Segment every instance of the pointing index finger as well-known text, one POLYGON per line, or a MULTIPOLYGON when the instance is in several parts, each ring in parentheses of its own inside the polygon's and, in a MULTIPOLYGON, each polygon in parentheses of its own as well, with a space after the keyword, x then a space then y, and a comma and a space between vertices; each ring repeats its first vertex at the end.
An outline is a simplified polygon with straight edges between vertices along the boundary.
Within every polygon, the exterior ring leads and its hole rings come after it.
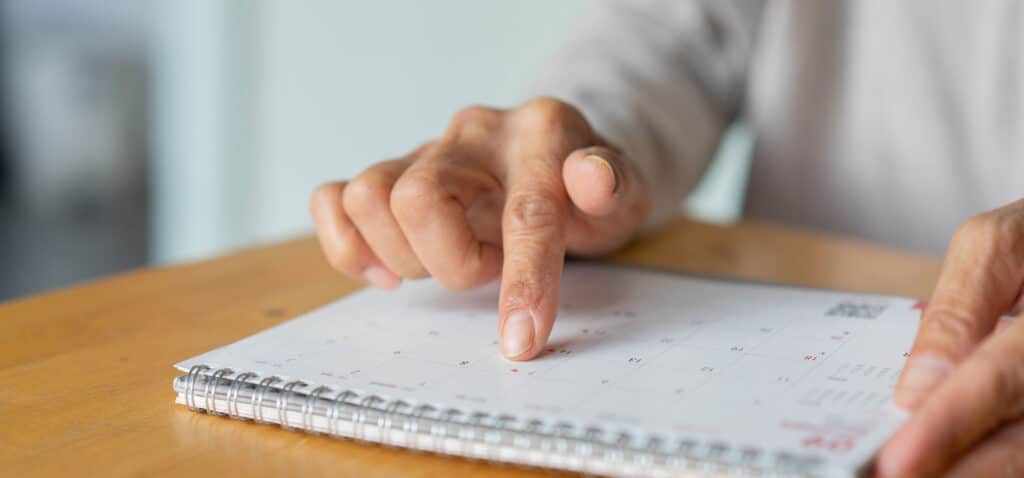
POLYGON ((543 347, 555 319, 560 279, 565 248, 565 229, 568 216, 567 198, 562 185, 557 181, 559 169, 552 160, 550 165, 539 164, 543 160, 536 160, 513 168, 510 172, 508 191, 502 224, 504 259, 500 302, 502 353, 510 359, 528 359, 537 355, 543 347))
POLYGON ((556 317, 558 294, 566 245, 566 229, 570 213, 570 203, 562 178, 562 165, 567 155, 586 139, 572 135, 581 132, 589 135, 589 128, 578 114, 548 100, 523 108, 521 122, 513 126, 513 142, 506 151, 506 198, 502 221, 504 259, 499 307, 501 346, 502 353, 509 359, 527 360, 536 356, 543 350, 556 317), (573 123, 577 116, 582 127, 573 123))

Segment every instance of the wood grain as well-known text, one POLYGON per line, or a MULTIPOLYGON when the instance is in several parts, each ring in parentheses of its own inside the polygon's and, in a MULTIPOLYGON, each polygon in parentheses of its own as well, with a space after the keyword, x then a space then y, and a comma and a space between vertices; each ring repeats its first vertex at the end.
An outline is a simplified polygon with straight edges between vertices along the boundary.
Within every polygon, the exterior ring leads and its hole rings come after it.
MULTIPOLYGON (((360 286, 333 273, 325 264, 314 240, 308 238, 240 252, 205 262, 140 270, 65 290, 0 305, 0 474, 11 476, 105 475, 114 476, 183 476, 223 474, 253 476, 300 474, 310 476, 534 476, 539 471, 437 456, 286 431, 279 428, 192 413, 174 404, 171 386, 175 362, 244 337, 351 292, 360 286)), ((939 261, 846 239, 750 221, 724 227, 681 221, 659 234, 639 240, 612 260, 698 273, 809 286, 926 297, 938 275, 939 261)))

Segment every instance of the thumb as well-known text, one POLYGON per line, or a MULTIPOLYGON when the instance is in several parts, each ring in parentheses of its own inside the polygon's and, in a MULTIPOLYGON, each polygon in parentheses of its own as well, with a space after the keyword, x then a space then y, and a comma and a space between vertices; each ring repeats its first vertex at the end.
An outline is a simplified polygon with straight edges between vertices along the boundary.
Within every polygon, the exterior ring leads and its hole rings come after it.
POLYGON ((645 183, 625 159, 620 151, 606 146, 593 146, 575 150, 566 159, 562 167, 562 176, 566 191, 575 210, 567 231, 567 247, 571 253, 590 255, 606 253, 625 243, 646 219, 651 205, 650 195, 645 183))
POLYGON ((910 355, 895 391, 895 400, 899 406, 912 410, 916 409, 952 371, 993 329, 1000 316, 1008 312, 1019 295, 1024 277, 1024 252, 1018 245, 1024 231, 1024 217, 1021 213, 1023 202, 974 217, 960 227, 951 242, 944 266, 933 296, 924 312, 920 328, 910 355))

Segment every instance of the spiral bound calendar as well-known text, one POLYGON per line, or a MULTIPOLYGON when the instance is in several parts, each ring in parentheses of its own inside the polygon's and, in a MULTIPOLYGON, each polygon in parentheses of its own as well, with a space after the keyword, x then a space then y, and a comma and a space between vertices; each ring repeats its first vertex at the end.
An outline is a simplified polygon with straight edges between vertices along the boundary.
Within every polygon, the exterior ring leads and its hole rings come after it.
POLYGON ((194 410, 306 431, 455 455, 614 476, 713 476, 722 475, 837 477, 862 474, 874 454, 905 417, 889 401, 919 323, 919 313, 912 299, 697 278, 667 272, 592 263, 569 263, 563 275, 559 316, 544 355, 525 363, 501 359, 497 343, 497 285, 470 292, 450 293, 432 281, 407 282, 396 292, 367 289, 255 335, 175 365, 184 374, 173 381, 178 402, 194 410))

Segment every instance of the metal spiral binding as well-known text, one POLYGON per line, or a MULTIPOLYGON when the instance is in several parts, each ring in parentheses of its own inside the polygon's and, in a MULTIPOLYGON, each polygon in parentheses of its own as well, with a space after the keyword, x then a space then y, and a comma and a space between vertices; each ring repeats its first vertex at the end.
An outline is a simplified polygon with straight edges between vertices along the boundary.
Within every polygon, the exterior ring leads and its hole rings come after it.
POLYGON ((190 368, 185 380, 185 391, 184 393, 187 407, 191 410, 198 411, 201 409, 196 405, 195 396, 195 383, 198 377, 204 372, 210 370, 210 367, 203 365, 197 365, 190 368))
POLYGON ((393 400, 388 404, 383 413, 378 419, 378 427, 388 433, 386 437, 389 444, 394 442, 394 432, 395 432, 393 424, 394 419, 399 413, 399 409, 409 406, 407 403, 401 400, 393 400))
POLYGON ((238 408, 238 397, 241 387, 249 384, 248 380, 257 377, 257 374, 250 372, 245 372, 234 378, 228 391, 226 401, 227 399, 228 414, 233 417, 244 420, 248 420, 240 412, 238 408))
POLYGON ((367 395, 359 402, 358 406, 352 415, 353 433, 357 438, 361 438, 365 436, 365 426, 367 413, 374 403, 383 400, 375 395, 367 395))
POLYGON ((532 419, 525 423, 524 428, 525 433, 516 435, 514 439, 515 446, 526 449, 532 449, 539 446, 534 444, 535 440, 534 437, 538 436, 543 426, 543 422, 537 419, 532 419))
POLYGON ((647 441, 643 448, 646 453, 641 454, 636 457, 637 464, 643 467, 645 467, 653 465, 653 458, 664 445, 664 440, 661 436, 653 435, 648 437, 647 441))
POLYGON ((502 433, 506 433, 511 430, 510 424, 514 423, 517 419, 513 416, 505 414, 496 416, 494 426, 496 432, 488 435, 495 438, 492 440, 488 439, 487 441, 491 444, 499 444, 502 440, 502 433))
POLYGON ((206 405, 205 409, 207 414, 220 415, 224 415, 225 413, 219 412, 216 407, 216 398, 215 394, 216 388, 224 377, 234 373, 231 369, 224 368, 216 371, 208 378, 204 390, 204 401, 206 405))
MULTIPOLYGON (((439 419, 440 423, 438 429, 440 433, 434 433, 435 436, 444 439, 451 437, 450 431, 450 426, 455 420, 459 416, 463 414, 461 410, 450 408, 441 412, 439 419)), ((439 441, 438 451, 440 451, 443 446, 443 442, 439 441)))
POLYGON ((280 397, 277 403, 277 407, 278 423, 285 429, 293 430, 297 428, 290 425, 288 415, 289 401, 294 393, 294 389, 297 387, 306 387, 307 383, 300 381, 292 381, 285 384, 282 389, 280 397))
POLYGON ((484 423, 490 416, 490 414, 483 412, 476 412, 471 414, 467 422, 466 433, 464 433, 461 429, 459 434, 460 438, 472 442, 477 442, 484 440, 479 436, 484 428, 484 423))
POLYGON ((584 456, 591 456, 594 452, 593 442, 599 442, 604 432, 603 428, 599 427, 587 427, 584 431, 584 440, 576 442, 575 453, 584 456))
POLYGON ((315 434, 319 433, 313 425, 313 417, 315 410, 316 403, 321 400, 322 395, 331 391, 330 387, 324 386, 319 386, 312 390, 312 392, 305 397, 307 398, 303 401, 302 412, 302 429, 315 434))
MULTIPOLYGON (((664 438, 652 435, 639 442, 631 434, 623 432, 610 435, 606 429, 596 426, 581 427, 565 422, 548 423, 535 419, 526 420, 509 414, 494 415, 480 411, 468 412, 454 408, 439 409, 429 404, 413 405, 401 400, 386 400, 376 395, 358 393, 348 389, 338 390, 322 385, 315 386, 299 380, 286 381, 278 376, 263 376, 253 372, 238 373, 228 368, 213 369, 205 365, 195 365, 183 378, 183 400, 190 409, 217 415, 229 415, 235 418, 246 419, 239 407, 245 389, 252 421, 274 423, 264 415, 266 407, 276 411, 276 423, 285 429, 321 433, 340 438, 371 439, 382 443, 438 452, 451 452, 450 445, 455 442, 463 456, 489 458, 488 447, 498 446, 527 451, 548 452, 584 464, 595 460, 617 467, 634 467, 642 470, 655 465, 670 469, 719 473, 745 469, 761 457, 764 451, 754 448, 735 449, 724 443, 701 443, 686 439, 670 443, 664 438), (366 426, 376 427, 377 435, 368 437, 366 426), (293 412, 300 416, 300 423, 293 423, 293 412), (319 429, 314 417, 324 419, 319 429), (340 427, 346 423, 351 427, 347 432, 340 427)), ((778 454, 774 461, 779 468, 790 471, 808 471, 821 464, 815 458, 778 454)))
POLYGON ((258 422, 266 422, 263 416, 263 402, 265 393, 273 383, 281 381, 281 379, 275 376, 269 376, 260 381, 256 388, 252 398, 251 403, 253 414, 253 419, 258 422))
POLYGON ((340 417, 339 408, 348 402, 346 401, 359 395, 349 390, 344 390, 337 395, 331 408, 331 416, 329 420, 329 430, 332 436, 341 436, 341 433, 337 429, 337 425, 340 417))
POLYGON ((424 404, 415 408, 411 416, 411 419, 406 422, 404 430, 411 436, 418 436, 419 432, 419 427, 421 419, 428 413, 435 411, 434 407, 428 404, 424 404))
POLYGON ((568 438, 573 436, 573 430, 574 426, 570 423, 564 422, 555 423, 555 430, 553 435, 555 439, 553 448, 561 454, 567 453, 569 450, 569 442, 568 438))

